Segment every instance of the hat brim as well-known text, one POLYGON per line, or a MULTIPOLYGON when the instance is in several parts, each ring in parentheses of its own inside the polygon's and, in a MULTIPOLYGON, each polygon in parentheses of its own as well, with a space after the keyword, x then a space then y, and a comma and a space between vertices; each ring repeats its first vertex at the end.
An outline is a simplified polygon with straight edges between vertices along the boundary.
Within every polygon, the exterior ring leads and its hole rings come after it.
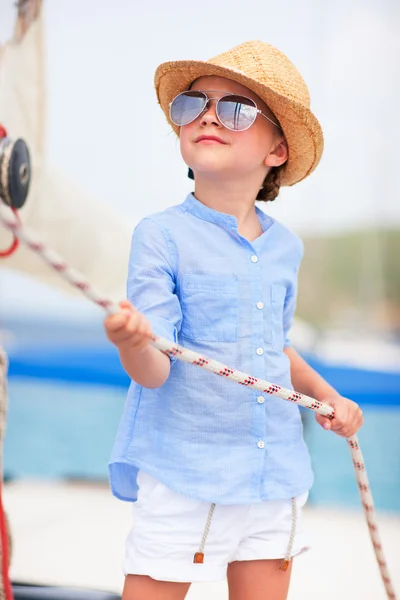
POLYGON ((175 61, 162 63, 157 69, 155 75, 155 86, 158 100, 172 128, 179 136, 179 127, 171 122, 169 112, 170 104, 177 94, 187 89, 192 82, 201 76, 218 76, 230 79, 247 87, 260 97, 269 107, 278 119, 288 143, 289 151, 289 157, 282 172, 281 185, 293 185, 308 176, 316 167, 320 160, 323 150, 323 135, 321 126, 311 110, 295 101, 272 90, 268 87, 247 76, 243 73, 234 69, 213 64, 209 62, 186 60, 188 61, 175 61))

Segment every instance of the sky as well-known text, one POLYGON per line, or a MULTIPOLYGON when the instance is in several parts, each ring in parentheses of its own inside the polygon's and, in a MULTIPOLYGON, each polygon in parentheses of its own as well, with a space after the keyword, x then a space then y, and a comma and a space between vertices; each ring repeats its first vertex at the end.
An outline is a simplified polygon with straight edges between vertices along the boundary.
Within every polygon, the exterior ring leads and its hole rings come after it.
MULTIPOLYGON (((91 194, 136 221, 150 213, 180 202, 192 188, 179 152, 179 145, 157 103, 153 85, 154 70, 163 61, 183 59, 207 59, 248 39, 260 39, 273 44, 287 54, 303 75, 310 89, 312 109, 320 121, 325 132, 325 150, 322 161, 313 175, 292 188, 283 189, 279 199, 266 210, 299 233, 320 233, 378 225, 400 226, 400 185, 397 176, 399 127, 398 100, 400 93, 400 3, 396 0, 340 0, 328 3, 323 0, 289 0, 278 2, 255 0, 250 4, 237 0, 213 2, 112 0, 45 0, 48 113, 47 152, 48 160, 91 194)), ((11 33, 14 9, 12 0, 0 0, 0 41, 4 41, 11 33)))

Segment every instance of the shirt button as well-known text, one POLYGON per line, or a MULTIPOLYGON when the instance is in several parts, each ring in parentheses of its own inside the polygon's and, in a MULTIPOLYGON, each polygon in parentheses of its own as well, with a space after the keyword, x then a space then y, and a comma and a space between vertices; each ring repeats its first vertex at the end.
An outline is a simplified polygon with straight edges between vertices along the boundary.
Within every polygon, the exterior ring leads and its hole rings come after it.
POLYGON ((260 301, 256 303, 256 305, 259 310, 260 308, 260 310, 264 308, 264 303, 260 301))
POLYGON ((259 396, 257 399, 257 401, 259 404, 263 404, 265 400, 265 399, 263 396, 259 396))
POLYGON ((258 448, 263 449, 265 447, 265 443, 263 441, 259 441, 257 444, 258 448))
POLYGON ((252 255, 251 257, 251 261, 254 263, 258 262, 258 257, 256 255, 252 255))
POLYGON ((259 356, 263 355, 264 351, 262 348, 257 348, 256 352, 259 356))

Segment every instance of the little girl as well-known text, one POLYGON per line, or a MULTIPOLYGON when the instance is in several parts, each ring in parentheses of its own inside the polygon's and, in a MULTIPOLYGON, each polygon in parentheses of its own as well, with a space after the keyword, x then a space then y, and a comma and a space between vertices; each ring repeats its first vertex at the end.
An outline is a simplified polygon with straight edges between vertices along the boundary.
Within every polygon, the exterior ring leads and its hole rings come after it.
POLYGON ((261 42, 247 42, 207 62, 183 61, 162 64, 156 71, 155 84, 159 102, 175 132, 179 135, 182 155, 194 180, 194 191, 182 203, 140 221, 133 234, 128 277, 128 301, 122 302, 120 313, 105 320, 106 335, 118 347, 122 364, 132 380, 109 468, 112 491, 118 498, 137 503, 134 526, 126 542, 124 600, 182 600, 193 581, 228 580, 230 600, 285 600, 288 592, 292 558, 306 548, 307 542, 300 526, 300 514, 313 481, 308 451, 303 440, 301 419, 298 406, 228 381, 203 370, 168 357, 148 343, 152 332, 249 374, 308 395, 334 407, 335 419, 315 417, 322 426, 346 437, 355 434, 362 424, 362 412, 355 403, 340 396, 290 347, 289 334, 296 303, 297 275, 302 255, 302 241, 254 205, 256 200, 271 201, 278 195, 280 185, 292 185, 309 175, 317 165, 323 151, 323 131, 309 107, 309 90, 293 64, 278 49, 261 42))

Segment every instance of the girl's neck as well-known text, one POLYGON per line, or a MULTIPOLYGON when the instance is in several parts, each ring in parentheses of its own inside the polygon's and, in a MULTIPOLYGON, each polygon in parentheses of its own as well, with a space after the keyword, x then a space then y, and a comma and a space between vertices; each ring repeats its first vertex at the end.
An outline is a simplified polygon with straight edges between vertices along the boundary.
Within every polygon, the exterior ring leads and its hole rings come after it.
POLYGON ((195 190, 194 194, 197 200, 206 206, 221 213, 232 215, 237 218, 239 231, 243 228, 251 227, 252 224, 260 224, 255 209, 255 199, 256 195, 253 190, 237 185, 237 181, 230 184, 211 181, 197 180, 195 184, 195 190))

